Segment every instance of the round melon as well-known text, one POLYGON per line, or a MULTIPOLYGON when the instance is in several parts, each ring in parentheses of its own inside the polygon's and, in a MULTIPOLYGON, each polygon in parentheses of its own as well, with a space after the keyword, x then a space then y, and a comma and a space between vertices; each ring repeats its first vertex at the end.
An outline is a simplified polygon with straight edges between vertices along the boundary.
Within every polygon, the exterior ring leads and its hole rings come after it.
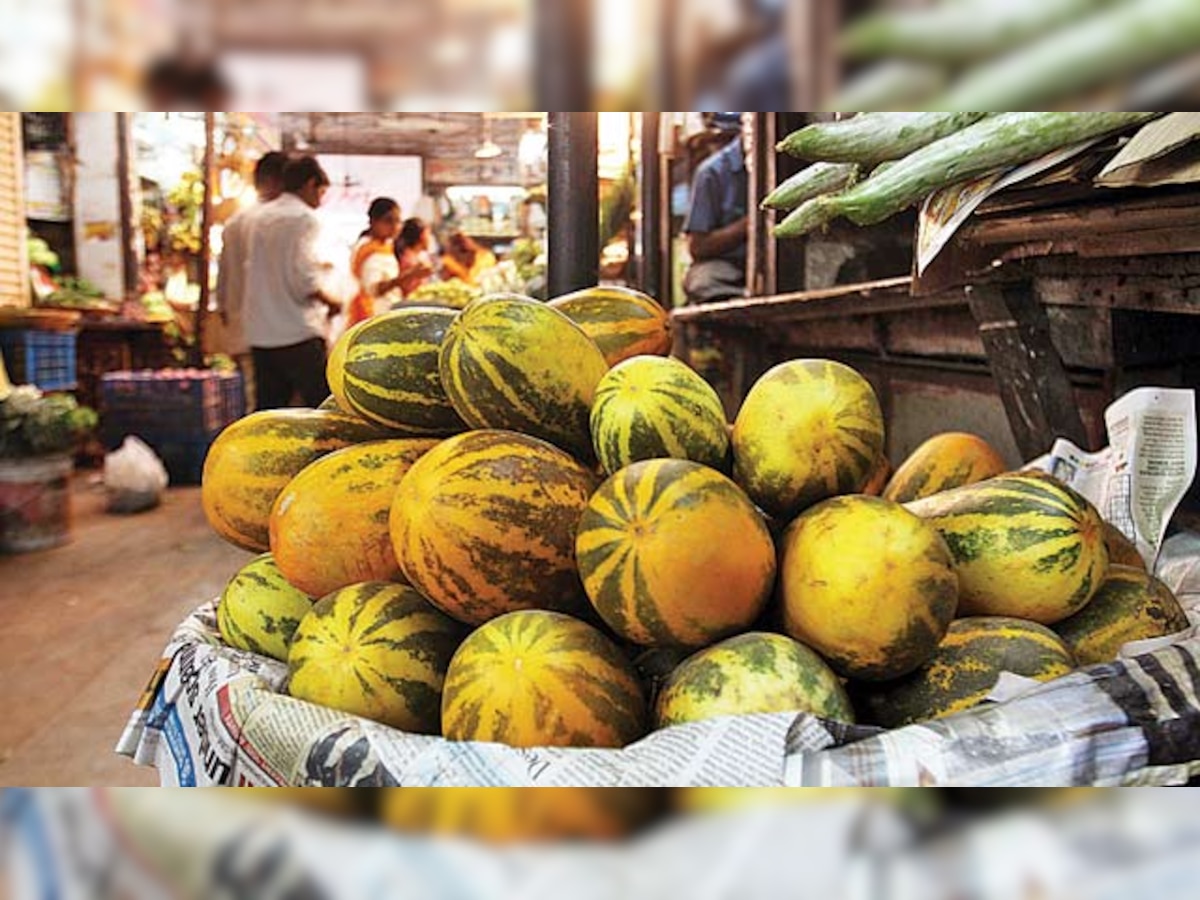
POLYGON ((466 628, 435 609, 410 586, 381 582, 369 582, 344 588, 319 600, 297 628, 288 655, 289 675, 288 692, 294 697, 387 724, 405 732, 433 734, 439 733, 441 693, 449 661, 466 634, 466 628))
POLYGON ((729 444, 729 434, 723 406, 715 390, 687 365, 676 359, 651 356, 639 356, 625 360, 606 373, 598 385, 590 418, 592 438, 596 455, 605 470, 610 474, 634 462, 656 458, 687 459, 719 469, 724 466, 729 444))
POLYGON ((448 399, 439 375, 438 356, 446 332, 458 315, 458 311, 442 308, 410 306, 375 316, 355 326, 346 347, 344 361, 344 397, 350 408, 366 418, 409 435, 447 436, 465 430, 465 425, 448 399))
POLYGON ((338 408, 350 413, 353 409, 346 398, 344 384, 344 376, 345 364, 349 346, 354 334, 366 322, 362 321, 345 330, 339 337, 329 352, 326 364, 326 377, 331 391, 331 395, 338 408))
POLYGON ((648 460, 628 466, 609 478, 592 497, 579 523, 576 554, 586 593, 602 619, 621 636, 640 645, 701 647, 745 629, 757 618, 770 596, 776 569, 774 546, 762 518, 741 490, 726 476, 698 463, 680 460, 648 460))
POLYGON ((526 610, 505 614, 479 627, 463 642, 449 664, 442 704, 442 735, 452 740, 498 742, 518 747, 563 746, 618 748, 642 737, 646 724, 645 701, 632 666, 612 641, 595 628, 570 616, 543 610, 526 610))
POLYGON ((781 541, 779 585, 786 633, 819 652, 841 676, 872 680, 892 679, 914 670, 932 655, 955 615, 958 604, 958 583, 949 549, 934 528, 899 505, 878 498, 858 495, 830 499, 805 512, 789 528, 781 541))
POLYGON ((1104 541, 1108 554, 1110 565, 1128 566, 1146 571, 1146 564, 1134 543, 1112 524, 1105 520, 1102 524, 1104 541))
POLYGON ((1190 625, 1188 619, 1171 590, 1158 579, 1141 569, 1120 565, 1111 565, 1100 587, 1087 604, 1078 612, 1054 625, 1054 631, 1064 640, 1079 665, 1087 665, 1115 660, 1122 645, 1129 642, 1164 636, 1184 630, 1190 625))
POLYGON ((692 655, 674 670, 658 695, 655 707, 655 724, 659 728, 721 716, 795 711, 843 722, 854 722, 854 713, 839 678, 817 654, 803 644, 782 635, 760 632, 750 632, 727 639, 692 655))
POLYGON ((601 351, 610 366, 637 355, 668 356, 672 347, 671 321, 668 312, 651 297, 637 290, 618 286, 599 286, 584 289, 553 299, 547 305, 565 314, 589 336, 601 351))
POLYGON ((994 687, 1001 673, 1006 671, 1040 681, 1048 681, 1067 674, 1074 668, 1075 662, 1068 648, 1052 630, 1033 622, 1009 617, 967 617, 954 621, 932 658, 914 673, 892 682, 851 685, 851 696, 861 720, 889 728, 947 716, 972 708, 983 702, 994 687))
POLYGON ((884 424, 879 404, 871 386, 857 371, 831 360, 807 359, 786 362, 772 368, 752 386, 735 420, 732 439, 735 479, 757 504, 773 516, 790 520, 803 510, 830 496, 860 492, 868 481, 884 446, 884 424))
POLYGON ((270 546, 276 563, 288 581, 310 596, 319 597, 358 582, 402 580, 393 549, 389 529, 389 514, 397 486, 412 465, 439 442, 435 439, 400 439, 360 444, 338 450, 310 464, 286 485, 274 504, 269 522, 270 546))
POLYGON ((658 810, 658 790, 651 788, 542 787, 532 790, 521 788, 393 788, 381 790, 380 818, 385 825, 402 832, 430 836, 468 838, 494 844, 587 840, 592 841, 614 840, 629 835, 658 810))
POLYGON ((590 411, 597 385, 609 367, 600 351, 587 335, 565 315, 537 301, 511 296, 485 298, 469 305, 448 329, 439 354, 441 381, 455 410, 472 428, 513 430, 543 439, 590 463, 593 451, 589 427, 590 411))
POLYGON ((217 610, 218 629, 225 643, 232 647, 286 661, 292 635, 313 604, 312 598, 290 584, 278 568, 270 553, 260 555, 240 570, 227 585, 221 596, 217 610))
POLYGON ((597 481, 594 475, 564 452, 543 441, 513 432, 480 430, 447 439, 416 462, 400 482, 390 514, 390 531, 396 558, 406 579, 445 612, 475 626, 503 613, 519 609, 546 608, 583 614, 589 611, 574 559, 575 530, 597 481))
POLYGON ((998 453, 984 440, 972 434, 954 432, 935 435, 924 442, 899 466, 883 493, 885 499, 904 503, 967 484, 979 482, 1007 471, 1008 467, 998 453))
POLYGON ((1041 475, 1009 474, 933 495, 907 504, 907 508, 934 524, 951 550, 960 582, 960 614, 1013 616, 1051 625, 1082 609, 1100 585, 1109 564, 1103 537, 1102 520, 1088 501, 1060 482, 1041 475))
POLYGON ((349 445, 393 436, 378 426, 355 416, 335 412, 298 409, 278 409, 257 412, 234 422, 222 430, 210 447, 203 468, 201 499, 208 522, 221 537, 244 549, 261 552, 269 549, 269 523, 271 510, 279 494, 302 469, 325 454, 349 445))

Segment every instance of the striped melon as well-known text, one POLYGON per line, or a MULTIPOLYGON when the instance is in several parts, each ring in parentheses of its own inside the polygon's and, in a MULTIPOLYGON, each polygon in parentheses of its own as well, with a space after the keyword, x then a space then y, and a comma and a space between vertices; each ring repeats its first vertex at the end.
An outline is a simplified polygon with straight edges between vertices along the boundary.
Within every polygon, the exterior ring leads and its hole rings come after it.
POLYGON ((659 728, 721 716, 796 711, 844 722, 854 722, 854 713, 841 682, 820 656, 804 645, 785 636, 761 632, 750 632, 733 637, 695 653, 674 670, 658 696, 655 707, 655 725, 659 728))
POLYGON ((689 459, 718 469, 724 466, 729 444, 729 434, 723 406, 715 390, 687 365, 676 359, 651 356, 638 356, 624 361, 605 374, 598 384, 590 418, 593 445, 600 463, 609 474, 636 461, 655 458, 689 459))
POLYGON ((351 409, 364 417, 410 436, 445 436, 466 430, 464 424, 451 405, 440 380, 437 356, 445 333, 459 313, 450 309, 412 306, 375 316, 354 328, 346 349, 344 365, 344 396, 351 409))
POLYGON ((1116 659, 1121 646, 1128 642, 1163 636, 1184 630, 1189 626, 1188 618, 1169 588, 1159 580, 1141 569, 1120 565, 1111 565, 1101 586, 1083 609, 1054 625, 1054 630, 1070 648, 1078 664, 1087 665, 1116 659))
POLYGON ((996 684, 1001 672, 1009 672, 1041 681, 1048 681, 1067 674, 1074 668, 1075 662, 1065 644, 1048 628, 1026 620, 1008 617, 968 617, 956 620, 930 660, 914 673, 892 682, 850 685, 851 696, 861 720, 889 728, 946 716, 969 709, 983 702, 996 684))
POLYGON ((589 610, 576 567, 573 553, 576 527, 596 483, 595 476, 562 451, 538 439, 512 432, 480 430, 446 439, 414 465, 400 483, 390 515, 390 529, 396 557, 406 578, 438 607, 461 621, 477 625, 505 612, 526 608, 547 608, 583 614, 589 610))
POLYGON ((312 598, 290 585, 276 565, 270 553, 260 555, 240 570, 230 581, 223 592, 217 608, 218 629, 225 643, 232 647, 286 661, 292 634, 312 606, 312 598))
POLYGON ((829 499, 805 512, 787 529, 780 546, 780 593, 786 633, 822 654, 840 675, 869 680, 886 680, 913 671, 930 657, 948 629, 958 607, 958 583, 949 550, 934 527, 897 504, 863 494, 829 499))
POLYGON ((968 433, 944 433, 933 436, 920 445, 898 468, 883 493, 883 498, 904 503, 967 484, 975 483, 1005 472, 1008 468, 997 452, 983 439, 968 433))
POLYGON ((790 519, 806 508, 829 497, 863 490, 884 447, 884 424, 878 401, 869 383, 853 369, 833 361, 807 359, 783 363, 769 370, 752 386, 736 418, 733 432, 734 478, 758 505, 775 517, 790 519))
POLYGON ((1058 481, 1038 476, 1014 473, 954 489, 909 503, 907 508, 933 523, 951 549, 960 581, 960 614, 1014 616, 1050 625, 1081 609, 1099 586, 1108 565, 1101 518, 1085 499, 1058 481))
POLYGON ((596 343, 610 366, 637 355, 669 355, 672 345, 671 321, 668 312, 651 297, 639 291, 620 286, 598 286, 577 291, 551 300, 548 305, 567 315, 596 343))
POLYGON ((1108 552, 1110 564, 1134 567, 1146 572, 1146 564, 1134 543, 1122 532, 1108 521, 1103 521, 1102 525, 1105 545, 1108 552))
POLYGON ((747 497, 730 479, 706 466, 683 460, 649 460, 630 465, 609 478, 590 500, 579 524, 576 554, 587 595, 604 621, 618 634, 638 644, 700 647, 747 628, 760 614, 770 595, 776 568, 774 547, 764 522, 747 497))
POLYGON ((288 581, 311 596, 320 597, 357 582, 401 580, 389 533, 389 513, 399 481, 416 460, 439 443, 436 439, 400 439, 360 444, 338 450, 310 464, 288 483, 274 504, 269 523, 271 549, 276 562, 288 581))
POLYGON ((297 409, 276 409, 254 413, 227 426, 218 436, 209 449, 203 468, 201 499, 208 522, 221 537, 244 549, 261 552, 269 549, 269 517, 275 500, 290 480, 310 463, 330 452, 352 444, 390 437, 386 431, 356 416, 333 412, 297 409))
POLYGON ((608 368, 602 354, 582 330, 564 315, 539 302, 520 297, 506 296, 481 299, 469 305, 447 331, 440 353, 441 380, 456 411, 471 427, 512 430, 543 438, 584 461, 593 459, 588 419, 597 384, 608 368))
POLYGON ((554 746, 621 747, 643 736, 646 724, 645 702, 631 664, 601 631, 570 616, 543 610, 525 610, 502 615, 477 628, 461 645, 449 664, 442 704, 442 735, 453 740, 498 742, 518 747, 554 746))
POLYGON ((408 732, 435 734, 439 731, 441 694, 449 661, 466 634, 466 628, 433 608, 412 587, 384 582, 368 582, 341 589, 319 600, 296 630, 288 656, 289 675, 288 690, 292 696, 341 711, 369 718, 408 732))
POLYGON ((653 788, 542 787, 532 790, 521 788, 408 788, 386 788, 380 791, 380 818, 384 825, 402 832, 428 836, 470 838, 494 845, 554 841, 606 841, 625 837, 647 821, 659 809, 659 792, 653 788))
POLYGON ((344 385, 344 369, 349 346, 354 334, 367 321, 362 321, 345 330, 334 344, 329 353, 326 364, 326 377, 331 391, 331 395, 338 407, 345 411, 350 412, 353 408, 346 399, 344 385))

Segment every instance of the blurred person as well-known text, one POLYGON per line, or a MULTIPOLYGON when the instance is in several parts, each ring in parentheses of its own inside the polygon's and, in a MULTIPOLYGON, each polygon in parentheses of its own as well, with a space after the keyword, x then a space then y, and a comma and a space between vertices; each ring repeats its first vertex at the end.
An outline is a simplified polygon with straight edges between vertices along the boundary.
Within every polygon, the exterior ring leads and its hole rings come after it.
POLYGON ((216 304, 224 332, 224 349, 234 360, 242 374, 248 393, 253 385, 253 362, 244 327, 244 314, 246 293, 247 247, 249 228, 254 216, 283 193, 283 172, 288 158, 282 153, 272 151, 263 155, 255 165, 254 180, 259 203, 239 211, 227 221, 223 233, 223 244, 218 270, 216 293, 216 304))
POLYGON ((684 227, 692 260, 684 277, 683 287, 689 304, 711 302, 742 296, 745 290, 748 219, 747 211, 748 183, 739 113, 718 113, 713 115, 713 124, 719 131, 733 136, 726 145, 701 163, 693 180, 689 212, 684 227))
POLYGON ((368 210, 368 228, 364 230, 352 251, 351 262, 351 273, 358 283, 360 289, 348 308, 345 324, 348 328, 377 314, 389 310, 393 303, 401 299, 400 264, 394 252, 394 243, 401 229, 401 210, 396 200, 385 197, 373 199, 368 210))
POLYGON ((395 243, 395 254, 398 261, 400 285, 403 296, 407 298, 423 285, 429 282, 434 273, 431 251, 432 243, 432 234, 426 223, 421 218, 410 218, 404 222, 400 234, 395 243))
POLYGON ((495 266, 497 262, 495 255, 488 249, 480 245, 469 236, 460 231, 453 233, 447 243, 446 253, 442 256, 441 263, 444 276, 448 279, 457 278, 470 285, 477 286, 479 276, 485 271, 495 266))
POLYGON ((328 321, 342 306, 321 287, 325 267, 317 256, 316 248, 320 227, 316 212, 331 182, 315 158, 306 155, 288 162, 282 172, 283 193, 254 216, 249 225, 244 318, 245 334, 252 351, 256 380, 256 407, 261 410, 287 406, 297 393, 305 405, 316 408, 329 394, 325 371, 328 321))

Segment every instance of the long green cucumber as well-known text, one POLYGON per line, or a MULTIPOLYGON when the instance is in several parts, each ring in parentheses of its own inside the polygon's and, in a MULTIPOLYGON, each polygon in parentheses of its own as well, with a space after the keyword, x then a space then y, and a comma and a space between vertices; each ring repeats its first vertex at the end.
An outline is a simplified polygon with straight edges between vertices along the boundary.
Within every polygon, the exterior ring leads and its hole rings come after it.
POLYGON ((917 202, 937 189, 982 175, 989 172, 1031 161, 1056 149, 1121 131, 1154 118, 1158 113, 1130 112, 1020 112, 1000 114, 983 120, 957 133, 921 148, 845 192, 828 198, 836 215, 844 215, 860 226, 877 223, 917 202))
POLYGON ((810 199, 802 203, 788 214, 785 218, 774 227, 773 234, 776 238, 794 238, 824 226, 837 217, 837 211, 832 202, 835 198, 829 195, 822 195, 810 199))
POLYGON ((788 178, 774 189, 761 203, 762 209, 791 210, 813 197, 842 190, 848 187, 857 179, 859 167, 852 163, 834 163, 818 162, 810 165, 788 178))
POLYGON ((851 59, 895 58, 952 64, 976 62, 1010 50, 1060 27, 1074 27, 1079 20, 1113 4, 1116 0, 971 0, 967 2, 945 4, 931 9, 882 12, 857 19, 843 33, 840 40, 840 50, 851 59))
POLYGON ((815 123, 791 133, 776 146, 778 150, 803 159, 839 162, 853 162, 868 166, 890 159, 899 159, 922 147, 963 129, 987 115, 973 112, 941 113, 900 112, 896 113, 866 113, 841 121, 815 123))
POLYGON ((933 108, 1008 109, 1048 105, 1081 92, 1116 83, 1128 77, 1195 52, 1200 45, 1200 0, 1132 0, 1132 2, 1091 18, 1077 26, 1064 29, 996 61, 974 69, 947 92, 928 105, 933 108))

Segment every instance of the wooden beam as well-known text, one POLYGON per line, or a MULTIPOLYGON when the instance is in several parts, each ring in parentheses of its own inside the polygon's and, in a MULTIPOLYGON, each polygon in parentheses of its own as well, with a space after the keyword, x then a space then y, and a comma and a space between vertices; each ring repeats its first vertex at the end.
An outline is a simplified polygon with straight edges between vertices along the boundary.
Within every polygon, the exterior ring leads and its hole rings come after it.
POLYGON ((1085 449, 1090 449, 1079 408, 1059 353, 1052 342, 1046 310, 1037 300, 1030 285, 1020 284, 999 286, 983 284, 968 288, 967 295, 1012 432, 1022 457, 1029 460, 1048 452, 1056 438, 1065 437, 1085 449))

